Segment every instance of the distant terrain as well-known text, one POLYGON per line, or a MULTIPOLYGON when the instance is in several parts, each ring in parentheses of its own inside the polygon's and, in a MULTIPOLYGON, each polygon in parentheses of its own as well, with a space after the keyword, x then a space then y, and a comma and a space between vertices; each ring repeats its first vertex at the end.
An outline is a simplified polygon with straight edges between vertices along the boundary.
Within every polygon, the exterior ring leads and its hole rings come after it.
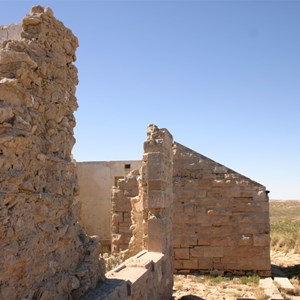
POLYGON ((271 236, 271 250, 291 251, 292 250, 296 253, 300 253, 300 200, 270 200, 270 214, 271 236))

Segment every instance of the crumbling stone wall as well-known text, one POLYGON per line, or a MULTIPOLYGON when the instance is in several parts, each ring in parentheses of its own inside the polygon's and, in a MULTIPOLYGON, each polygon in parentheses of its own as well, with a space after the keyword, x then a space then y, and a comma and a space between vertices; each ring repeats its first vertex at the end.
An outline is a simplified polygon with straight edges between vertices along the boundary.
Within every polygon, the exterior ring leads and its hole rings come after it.
POLYGON ((173 230, 174 238, 173 242, 175 263, 174 267, 176 272, 186 272, 198 270, 209 271, 213 270, 226 271, 241 274, 247 272, 256 272, 262 275, 270 275, 270 265, 269 204, 265 187, 175 142, 174 151, 174 175, 173 179, 174 199, 174 217, 173 230))
MULTIPOLYGON (((128 249, 130 240, 133 235, 133 230, 132 226, 136 227, 136 220, 134 212, 135 203, 139 201, 139 184, 138 180, 139 176, 139 171, 137 170, 132 172, 131 172, 122 179, 118 180, 117 186, 112 187, 112 253, 118 253, 121 251, 128 249)), ((138 230, 142 231, 141 226, 138 230)))
POLYGON ((86 235, 77 222, 78 206, 74 199, 78 192, 75 165, 71 158, 71 151, 74 144, 73 129, 76 123, 73 114, 77 107, 75 88, 78 82, 76 69, 73 64, 78 43, 76 37, 61 22, 54 18, 51 9, 36 6, 23 20, 21 26, 2 27, 0 37, 0 173, 0 299, 67 299, 72 296, 75 300, 89 288, 95 286, 104 271, 99 264, 96 239, 86 235), (19 37, 16 28, 21 28, 19 37), (14 32, 10 34, 11 27, 14 32))
MULTIPOLYGON (((123 179, 118 181, 117 187, 113 187, 112 199, 113 203, 113 248, 116 252, 121 246, 128 248, 126 257, 141 252, 133 258, 129 259, 116 269, 106 274, 109 280, 121 280, 117 289, 108 293, 104 286, 99 286, 98 294, 105 295, 96 299, 105 299, 111 297, 111 299, 170 299, 172 295, 173 279, 173 259, 172 236, 173 206, 173 197, 172 180, 173 172, 172 135, 165 129, 160 129, 154 125, 149 125, 147 132, 147 139, 144 145, 144 154, 140 172, 134 171, 123 179), (124 293, 123 280, 129 282, 129 294, 124 293), (132 219, 124 221, 124 216, 128 216, 129 211, 132 219), (127 236, 126 244, 121 244, 127 236), (139 252, 143 249, 147 251, 139 252)), ((104 285, 109 286, 108 281, 104 285)))

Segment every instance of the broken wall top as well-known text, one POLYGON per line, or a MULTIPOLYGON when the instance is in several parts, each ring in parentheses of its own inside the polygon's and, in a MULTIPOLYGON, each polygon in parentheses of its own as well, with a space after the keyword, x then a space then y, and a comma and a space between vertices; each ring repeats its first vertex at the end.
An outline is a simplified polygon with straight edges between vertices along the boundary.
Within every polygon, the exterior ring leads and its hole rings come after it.
POLYGON ((21 40, 21 38, 22 24, 13 24, 5 26, 0 26, 0 43, 6 40, 21 40))

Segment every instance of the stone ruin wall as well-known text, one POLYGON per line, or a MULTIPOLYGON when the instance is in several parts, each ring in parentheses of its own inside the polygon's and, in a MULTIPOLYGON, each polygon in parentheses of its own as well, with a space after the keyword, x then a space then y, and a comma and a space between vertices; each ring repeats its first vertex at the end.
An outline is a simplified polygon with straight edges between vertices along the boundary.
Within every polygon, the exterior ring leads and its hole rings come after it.
MULTIPOLYGON (((141 171, 133 171, 118 182, 118 186, 113 188, 113 207, 115 212, 113 216, 113 225, 119 225, 113 229, 122 228, 124 223, 133 237, 128 242, 128 248, 127 256, 135 255, 110 272, 106 273, 106 280, 84 296, 81 300, 127 300, 137 300, 144 299, 159 300, 172 298, 173 276, 172 238, 173 204, 172 177, 173 172, 172 159, 172 137, 166 129, 159 129, 154 125, 149 125, 147 135, 147 140, 144 144, 144 152, 141 171), (124 216, 128 217, 131 210, 131 222, 125 220, 124 216)), ((123 232, 115 233, 114 243, 115 249, 123 245, 118 236, 122 236, 123 232)))
POLYGON ((268 198, 265 187, 175 142, 174 151, 174 175, 173 179, 174 199, 174 217, 173 230, 174 238, 173 242, 174 250, 174 268, 176 272, 186 272, 200 270, 207 271, 216 270, 239 274, 255 272, 263 276, 270 276, 270 243, 269 210, 268 198))
MULTIPOLYGON (((218 275, 228 272, 237 274, 254 273, 265 276, 270 274, 270 248, 269 207, 268 198, 265 187, 183 146, 178 143, 174 143, 173 151, 174 155, 173 166, 174 217, 173 226, 174 272, 186 273, 200 270, 204 272, 218 271, 218 275)), ((131 232, 130 228, 132 224, 129 219, 121 223, 119 218, 113 218, 113 231, 117 233, 118 241, 122 241, 122 249, 115 246, 114 251, 125 250, 129 243, 131 232)), ((114 211, 122 211, 122 215, 128 215, 131 208, 130 203, 125 196, 122 201, 114 203, 114 211)), ((112 239, 113 245, 116 240, 112 239)))
POLYGON ((149 251, 164 253, 164 260, 162 266, 163 277, 157 290, 158 291, 156 299, 171 299, 173 283, 173 250, 172 241, 173 237, 172 233, 173 223, 173 186, 172 182, 173 170, 173 151, 172 153, 173 137, 166 129, 159 129, 154 125, 149 125, 147 135, 147 140, 144 144, 144 152, 141 170, 142 183, 143 215, 143 236, 144 244, 149 251))
POLYGON ((94 287, 104 271, 98 260, 98 245, 97 240, 86 235, 77 222, 78 207, 74 197, 79 193, 74 163, 71 157, 71 151, 74 144, 73 130, 75 123, 73 113, 77 108, 75 88, 78 82, 76 69, 73 64, 78 43, 76 37, 59 21, 54 18, 51 9, 36 6, 23 20, 21 25, 0 27, 0 170, 1 174, 0 189, 0 299, 71 299, 78 299, 89 287, 94 287))
MULTIPOLYGON (((115 254, 128 249, 130 240, 133 235, 133 227, 131 226, 137 227, 136 220, 132 221, 132 218, 135 219, 134 212, 136 211, 135 207, 135 203, 141 204, 140 190, 141 188, 139 184, 140 179, 140 174, 138 170, 137 170, 130 173, 123 178, 125 179, 119 179, 117 185, 117 186, 112 187, 112 241, 111 252, 115 254)), ((142 227, 139 227, 139 231, 142 232, 142 227)))

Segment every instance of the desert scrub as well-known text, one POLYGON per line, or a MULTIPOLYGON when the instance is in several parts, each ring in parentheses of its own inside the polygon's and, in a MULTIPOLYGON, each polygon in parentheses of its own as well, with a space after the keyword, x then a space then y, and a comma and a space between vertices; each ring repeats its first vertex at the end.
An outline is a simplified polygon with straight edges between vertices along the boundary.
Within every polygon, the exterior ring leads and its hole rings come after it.
POLYGON ((113 255, 108 253, 104 253, 104 254, 100 256, 105 260, 106 272, 107 272, 115 268, 123 262, 124 262, 124 253, 120 253, 113 255))
POLYGON ((254 295, 256 300, 266 300, 270 298, 265 294, 263 289, 259 287, 255 290, 254 295))
POLYGON ((243 276, 239 278, 239 279, 242 284, 249 285, 255 285, 255 286, 259 284, 260 277, 257 275, 253 275, 251 276, 243 276))
POLYGON ((270 201, 270 215, 271 237, 271 249, 276 250, 288 251, 293 250, 297 253, 300 253, 300 201, 270 201))

